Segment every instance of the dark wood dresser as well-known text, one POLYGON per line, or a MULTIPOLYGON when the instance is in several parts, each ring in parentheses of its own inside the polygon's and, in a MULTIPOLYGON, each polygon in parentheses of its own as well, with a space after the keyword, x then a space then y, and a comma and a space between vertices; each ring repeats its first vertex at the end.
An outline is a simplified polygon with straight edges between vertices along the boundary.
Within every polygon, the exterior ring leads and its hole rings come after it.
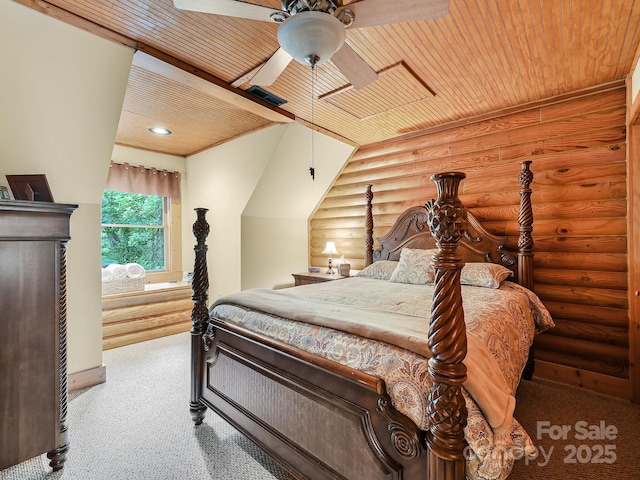
POLYGON ((66 243, 70 238, 70 216, 77 206, 51 203, 1 200, 0 208, 0 470, 47 452, 52 470, 60 470, 63 466, 69 446, 67 419, 66 310, 66 243))

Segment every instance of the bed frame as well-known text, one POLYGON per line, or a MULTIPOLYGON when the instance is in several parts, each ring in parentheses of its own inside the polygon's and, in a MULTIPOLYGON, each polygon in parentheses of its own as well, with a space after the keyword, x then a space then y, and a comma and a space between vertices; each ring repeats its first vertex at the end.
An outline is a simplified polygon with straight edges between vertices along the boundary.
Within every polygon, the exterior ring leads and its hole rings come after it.
POLYGON ((491 261, 512 268, 519 284, 531 289, 533 281, 531 181, 530 161, 524 161, 519 175, 520 197, 518 253, 505 249, 506 238, 490 234, 462 205, 457 195, 459 183, 466 175, 456 172, 438 174, 431 177, 438 189, 438 199, 405 211, 386 235, 379 239, 380 248, 373 251, 372 187, 367 187, 365 263, 386 259, 397 259, 402 248, 439 248, 434 260, 436 275, 428 341, 432 354, 429 367, 434 383, 429 398, 430 431, 422 432, 406 417, 393 408, 383 382, 379 379, 239 327, 227 325, 208 315, 208 281, 205 240, 210 230, 205 217, 207 209, 199 208, 193 230, 196 237, 193 291, 190 412, 196 425, 202 424, 206 409, 210 408, 258 444, 295 477, 313 480, 371 480, 378 479, 417 480, 460 480, 465 479, 464 436, 467 414, 462 392, 465 375, 466 337, 460 283, 460 271, 465 261, 491 261))

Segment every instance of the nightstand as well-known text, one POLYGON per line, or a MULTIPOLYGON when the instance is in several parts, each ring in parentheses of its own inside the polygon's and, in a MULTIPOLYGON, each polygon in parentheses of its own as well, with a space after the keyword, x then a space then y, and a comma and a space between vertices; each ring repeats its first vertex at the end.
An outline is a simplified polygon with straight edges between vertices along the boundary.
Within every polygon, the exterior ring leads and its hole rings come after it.
POLYGON ((320 272, 318 273, 305 272, 303 273, 298 273, 292 274, 295 280, 295 286, 313 284, 335 280, 343 279, 348 277, 341 276, 337 273, 332 274, 328 274, 320 272))

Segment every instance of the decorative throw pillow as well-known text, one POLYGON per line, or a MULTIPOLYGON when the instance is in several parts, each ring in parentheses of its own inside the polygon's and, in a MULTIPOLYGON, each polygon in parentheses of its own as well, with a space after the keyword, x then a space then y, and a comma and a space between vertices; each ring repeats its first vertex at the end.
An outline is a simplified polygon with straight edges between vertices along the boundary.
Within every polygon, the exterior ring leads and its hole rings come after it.
POLYGON ((466 263, 461 272, 461 284, 483 287, 494 288, 498 288, 502 282, 508 277, 512 275, 512 271, 507 268, 497 264, 491 263, 479 263, 469 262, 471 263, 466 263))
POLYGON ((425 250, 404 248, 401 252, 400 258, 397 266, 390 278, 389 281, 397 283, 422 284, 433 284, 435 277, 435 271, 433 267, 432 257, 438 251, 434 249, 425 250))
POLYGON ((389 280, 392 274, 398 265, 398 261, 380 260, 366 267, 355 275, 358 277, 362 277, 375 279, 382 280, 389 280))

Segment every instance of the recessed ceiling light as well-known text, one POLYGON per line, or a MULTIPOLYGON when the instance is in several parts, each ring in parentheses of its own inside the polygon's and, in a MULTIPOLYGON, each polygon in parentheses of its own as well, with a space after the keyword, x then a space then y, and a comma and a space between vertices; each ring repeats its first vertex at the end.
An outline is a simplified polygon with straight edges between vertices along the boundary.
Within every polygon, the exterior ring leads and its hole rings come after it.
POLYGON ((161 127, 152 127, 148 129, 153 133, 160 135, 170 135, 172 134, 171 130, 161 127))

